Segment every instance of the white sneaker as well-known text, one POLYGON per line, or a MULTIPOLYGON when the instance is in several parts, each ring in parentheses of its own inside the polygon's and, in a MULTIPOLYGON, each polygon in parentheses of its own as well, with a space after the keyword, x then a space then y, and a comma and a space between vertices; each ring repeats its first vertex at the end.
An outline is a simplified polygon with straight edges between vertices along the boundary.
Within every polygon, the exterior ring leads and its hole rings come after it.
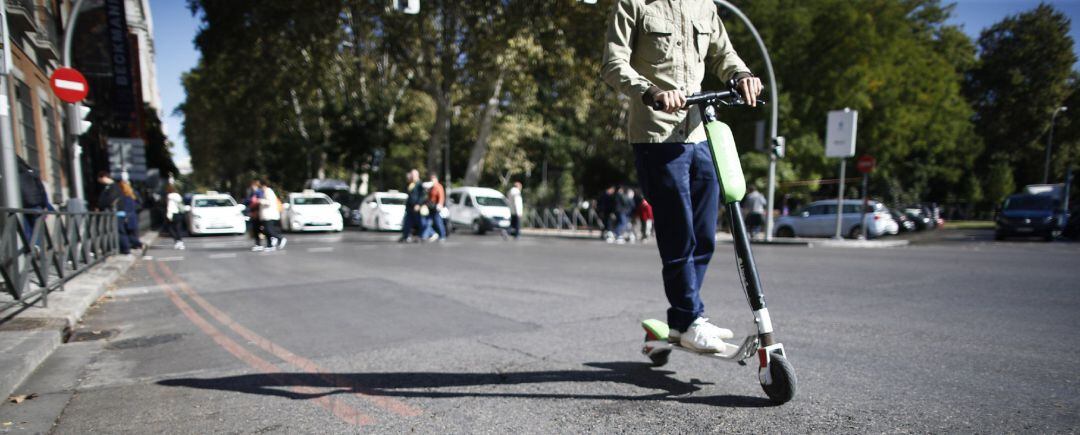
POLYGON ((673 329, 669 333, 669 341, 677 341, 685 348, 699 352, 715 353, 719 352, 724 353, 730 352, 738 347, 722 340, 732 338, 734 335, 732 331, 728 329, 718 327, 708 322, 708 318, 698 317, 684 333, 673 329))
POLYGON ((287 243, 287 238, 283 237, 279 239, 276 245, 276 249, 284 249, 287 243))

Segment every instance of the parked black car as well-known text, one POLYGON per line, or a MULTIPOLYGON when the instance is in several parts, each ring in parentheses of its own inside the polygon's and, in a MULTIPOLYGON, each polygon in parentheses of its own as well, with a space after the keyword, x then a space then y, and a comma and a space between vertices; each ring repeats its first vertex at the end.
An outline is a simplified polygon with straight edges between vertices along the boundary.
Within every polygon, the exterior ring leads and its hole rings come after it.
POLYGON ((1060 236, 1067 223, 1067 216, 1057 198, 1050 195, 1028 194, 1016 194, 1008 197, 1002 204, 995 220, 996 228, 995 237, 998 241, 1011 236, 1039 236, 1048 242, 1060 236))
POLYGON ((916 231, 916 225, 914 221, 901 211, 897 209, 889 209, 889 212, 898 225, 899 232, 911 232, 916 231))
POLYGON ((913 222, 917 231, 921 231, 935 228, 935 222, 920 206, 909 206, 903 210, 905 216, 913 222))

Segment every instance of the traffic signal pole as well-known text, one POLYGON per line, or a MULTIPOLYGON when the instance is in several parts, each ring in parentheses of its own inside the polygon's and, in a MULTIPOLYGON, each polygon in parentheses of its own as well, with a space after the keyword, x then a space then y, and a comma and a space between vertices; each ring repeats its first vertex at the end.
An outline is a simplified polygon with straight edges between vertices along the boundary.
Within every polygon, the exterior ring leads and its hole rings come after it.
POLYGON ((9 75, 12 68, 10 46, 11 42, 7 17, 7 2, 3 0, 0 4, 0 23, 3 27, 2 32, 3 43, 2 62, 0 62, 0 168, 3 181, 3 206, 10 208, 21 208, 21 201, 16 160, 17 156, 15 150, 13 137, 10 99, 8 94, 9 84, 9 75))
POLYGON ((714 0, 715 3, 733 12, 746 26, 754 38, 762 55, 765 66, 768 84, 768 91, 770 115, 770 143, 773 148, 770 152, 767 186, 767 209, 765 227, 765 237, 768 242, 773 239, 774 213, 775 203, 776 167, 779 156, 782 140, 778 140, 778 90, 772 63, 767 49, 762 38, 747 16, 733 4, 725 0, 714 0))
MULTIPOLYGON (((73 201, 69 201, 68 211, 78 212, 86 210, 86 205, 81 161, 82 155, 82 149, 79 141, 79 137, 81 128, 80 103, 68 104, 68 131, 71 142, 72 177, 74 184, 73 201)), ((71 48, 76 21, 81 9, 84 0, 76 0, 71 11, 65 31, 63 50, 63 66, 72 67, 71 48)))

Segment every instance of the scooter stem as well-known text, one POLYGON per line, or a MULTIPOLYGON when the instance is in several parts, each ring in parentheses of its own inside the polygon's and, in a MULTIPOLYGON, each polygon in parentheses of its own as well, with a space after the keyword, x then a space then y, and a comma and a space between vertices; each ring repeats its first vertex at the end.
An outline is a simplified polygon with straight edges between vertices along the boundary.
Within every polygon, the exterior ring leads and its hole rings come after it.
MULTIPOLYGON (((715 108, 709 105, 698 105, 702 118, 706 126, 706 132, 710 144, 709 149, 721 190, 720 196, 724 200, 735 246, 736 258, 741 281, 749 303, 753 310, 761 347, 769 346, 773 344, 771 319, 768 312, 755 263, 750 245, 750 239, 743 220, 740 202, 745 191, 733 192, 724 192, 726 183, 731 188, 743 190, 738 186, 745 186, 744 180, 724 180, 724 172, 733 172, 732 168, 738 169, 737 173, 728 176, 742 177, 741 167, 736 167, 738 162, 729 162, 728 159, 738 158, 731 149, 726 157, 718 156, 714 146, 724 139, 716 136, 720 128, 710 128, 709 124, 719 123, 724 131, 729 131, 716 117, 715 108)), ((734 148, 733 142, 727 146, 734 148)))

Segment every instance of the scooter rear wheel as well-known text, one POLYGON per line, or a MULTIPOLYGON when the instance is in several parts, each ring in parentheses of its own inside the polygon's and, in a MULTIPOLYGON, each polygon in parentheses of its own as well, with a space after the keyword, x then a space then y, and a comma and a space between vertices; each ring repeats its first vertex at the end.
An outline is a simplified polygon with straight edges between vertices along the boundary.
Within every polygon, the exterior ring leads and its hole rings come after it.
POLYGON ((772 381, 770 385, 761 385, 767 396, 776 404, 782 404, 788 402, 795 396, 797 389, 797 379, 792 365, 788 362, 784 356, 778 353, 772 353, 770 356, 769 370, 772 381))

